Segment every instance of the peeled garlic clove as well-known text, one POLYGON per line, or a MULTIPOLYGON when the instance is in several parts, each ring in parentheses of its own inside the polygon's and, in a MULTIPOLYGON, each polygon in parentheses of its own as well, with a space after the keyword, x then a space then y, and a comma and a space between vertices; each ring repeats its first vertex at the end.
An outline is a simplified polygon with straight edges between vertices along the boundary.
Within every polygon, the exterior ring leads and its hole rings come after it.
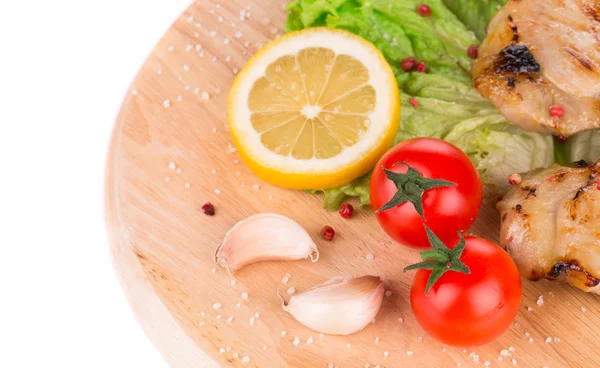
POLYGON ((231 274, 249 264, 262 261, 277 260, 296 260, 310 258, 314 262, 318 261, 319 254, 317 247, 307 232, 296 222, 284 216, 271 213, 264 213, 251 216, 239 222, 227 232, 224 239, 215 252, 215 262, 225 268, 231 274))
POLYGON ((382 304, 385 288, 382 280, 375 276, 364 276, 357 278, 351 278, 345 277, 332 279, 325 283, 314 287, 300 294, 292 296, 287 303, 283 302, 283 309, 288 312, 298 321, 307 327, 321 333, 337 335, 348 335, 359 331, 366 327, 376 316, 382 304))

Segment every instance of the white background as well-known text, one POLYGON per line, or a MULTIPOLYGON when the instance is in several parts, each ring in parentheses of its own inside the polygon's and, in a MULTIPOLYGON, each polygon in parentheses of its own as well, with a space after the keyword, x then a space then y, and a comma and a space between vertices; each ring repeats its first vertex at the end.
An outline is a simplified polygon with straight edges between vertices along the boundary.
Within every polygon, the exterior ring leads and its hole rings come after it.
POLYGON ((189 4, 191 0, 140 0, 64 1, 0 0, 0 250, 0 367, 139 367, 150 368, 167 366, 138 324, 117 281, 109 256, 103 216, 103 181, 106 152, 113 123, 126 90, 149 52, 175 19, 189 4))

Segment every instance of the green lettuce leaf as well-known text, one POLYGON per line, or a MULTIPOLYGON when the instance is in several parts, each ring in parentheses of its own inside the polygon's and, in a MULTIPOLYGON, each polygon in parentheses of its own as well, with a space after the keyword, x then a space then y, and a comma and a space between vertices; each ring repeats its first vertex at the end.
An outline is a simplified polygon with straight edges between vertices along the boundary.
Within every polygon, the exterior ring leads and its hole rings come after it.
MULTIPOLYGON (((315 26, 324 26, 348 30, 368 40, 381 50, 393 69, 401 92, 401 126, 395 139, 395 143, 416 137, 435 137, 449 141, 465 151, 478 169, 487 192, 499 193, 506 187, 508 175, 514 172, 522 172, 551 164, 554 150, 552 138, 525 132, 507 122, 488 101, 480 96, 472 84, 470 73, 471 60, 465 52, 471 44, 480 44, 476 34, 483 38, 485 25, 505 0, 427 0, 433 14, 425 19, 415 11, 423 0, 294 0, 289 3, 286 31, 292 31, 315 26), (408 56, 425 61, 428 68, 428 74, 403 71, 399 64, 408 56), (412 97, 420 103, 414 108, 410 103, 412 97)), ((346 197, 358 197, 361 204, 369 204, 368 188, 370 173, 340 188, 312 191, 324 193, 324 208, 335 211, 346 197)))
POLYGON ((565 162, 574 162, 580 160, 584 160, 590 163, 600 159, 600 130, 592 130, 578 133, 568 138, 568 139, 564 146, 565 162))
POLYGON ((484 39, 486 34, 486 29, 487 25, 491 19, 506 2, 508 0, 443 0, 444 4, 458 17, 458 19, 473 31, 479 39, 484 39))

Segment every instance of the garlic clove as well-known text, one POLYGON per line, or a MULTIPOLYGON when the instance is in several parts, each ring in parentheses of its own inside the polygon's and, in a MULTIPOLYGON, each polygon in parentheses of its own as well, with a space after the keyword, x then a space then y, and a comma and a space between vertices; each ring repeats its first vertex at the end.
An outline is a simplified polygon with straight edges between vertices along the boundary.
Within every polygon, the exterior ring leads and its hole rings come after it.
POLYGON ((264 213, 251 216, 239 222, 231 229, 227 233, 215 253, 215 261, 231 274, 249 264, 262 261, 283 260, 296 260, 310 258, 314 262, 318 261, 319 253, 316 245, 304 228, 294 221, 287 217, 271 213, 264 213))
POLYGON ((299 294, 292 296, 286 304, 282 297, 284 311, 288 312, 299 322, 309 328, 321 333, 337 335, 348 335, 359 331, 366 327, 376 316, 382 304, 385 289, 383 281, 378 276, 363 276, 358 278, 342 277, 335 278, 299 294))

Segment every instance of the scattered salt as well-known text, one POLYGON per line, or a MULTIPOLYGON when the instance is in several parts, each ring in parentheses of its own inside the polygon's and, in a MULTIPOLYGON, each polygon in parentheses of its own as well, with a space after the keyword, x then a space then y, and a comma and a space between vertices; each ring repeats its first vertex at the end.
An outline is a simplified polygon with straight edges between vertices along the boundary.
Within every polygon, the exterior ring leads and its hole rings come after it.
POLYGON ((296 288, 292 287, 287 290, 288 294, 290 294, 290 295, 294 293, 295 293, 295 289, 296 288))
POLYGON ((219 349, 220 353, 225 353, 226 349, 225 351, 225 348, 221 348, 219 349))
POLYGON ((313 343, 313 338, 311 337, 309 337, 306 342, 306 344, 309 344, 313 343))
POLYGON ((537 305, 541 307, 544 303, 543 296, 539 296, 538 300, 537 301, 537 305))
POLYGON ((156 71, 157 75, 161 75, 162 74, 162 70, 160 69, 159 69, 156 71))
POLYGON ((218 320, 219 320, 223 317, 221 315, 217 315, 216 318, 218 320))
POLYGON ((183 70, 185 71, 189 71, 190 69, 190 67, 186 64, 183 65, 183 70))
POLYGON ((285 336, 287 333, 286 331, 281 331, 281 336, 285 336))
POLYGON ((251 317, 249 320, 250 326, 254 326, 255 322, 255 317, 251 317))
POLYGON ((170 182, 170 177, 165 177, 165 182, 170 182))
POLYGON ((377 344, 380 340, 380 338, 378 337, 377 338, 376 336, 375 341, 377 344))
POLYGON ((385 356, 383 357, 388 357, 389 356, 389 352, 388 351, 384 351, 383 355, 385 356))
POLYGON ((388 290, 386 290, 385 295, 385 296, 389 298, 392 294, 392 291, 388 290))
POLYGON ((399 320, 398 321, 401 323, 403 323, 403 318, 401 317, 397 319, 399 320))
POLYGON ((176 168, 176 164, 174 162, 170 162, 168 165, 169 169, 174 170, 176 168))
POLYGON ((238 31, 236 31, 234 35, 236 39, 237 37, 238 39, 242 37, 242 32, 238 31))
POLYGON ((551 337, 547 337, 545 340, 546 343, 548 343, 552 342, 552 338, 551 337))
POLYGON ((211 130, 211 131, 214 135, 217 131, 217 130, 214 126, 211 130))
POLYGON ((205 325, 205 322, 203 321, 199 323, 199 326, 202 327, 205 325))
POLYGON ((181 96, 177 96, 176 98, 178 102, 181 102, 182 101, 182 97, 181 96))
POLYGON ((219 189, 216 189, 214 190, 215 194, 219 195, 221 192, 219 189))
POLYGON ((561 341, 561 339, 557 337, 554 337, 553 341, 556 343, 561 341))
POLYGON ((423 337, 419 336, 418 339, 418 341, 422 341, 423 339, 423 337))
POLYGON ((132 90, 132 95, 137 95, 138 93, 139 92, 135 89, 132 90))
POLYGON ((441 348, 443 349, 440 351, 445 352, 447 351, 447 348, 443 347, 445 348, 441 348))
POLYGON ((407 350, 407 355, 409 355, 409 356, 414 354, 414 352, 409 350, 408 352, 407 350))
POLYGON ((514 352, 515 350, 516 349, 512 346, 510 346, 508 350, 511 352, 514 352))
POLYGON ((532 311, 534 309, 532 307, 528 307, 527 309, 528 311, 532 311))
POLYGON ((509 351, 505 349, 503 350, 499 353, 503 356, 508 356, 509 352, 509 351))
POLYGON ((244 356, 242 359, 243 362, 249 362, 250 360, 251 359, 247 356, 244 356))
POLYGON ((241 304, 240 303, 236 303, 235 306, 236 308, 240 308, 241 306, 241 304))
POLYGON ((174 51, 175 47, 175 46, 172 45, 170 46, 166 49, 170 52, 174 51))
POLYGON ((171 105, 170 99, 169 101, 168 99, 163 101, 163 105, 165 108, 169 108, 171 105))
POLYGON ((293 341, 293 344, 296 346, 300 344, 300 341, 296 336, 293 341))
POLYGON ((252 187, 254 190, 257 190, 261 187, 257 184, 253 184, 252 187))
POLYGON ((351 348, 351 344, 349 343, 345 346, 349 349, 351 348))
POLYGON ((369 254, 371 253, 367 254, 365 258, 368 260, 370 260, 374 259, 374 258, 373 254, 369 254))
POLYGON ((228 316, 227 322, 230 323, 232 322, 233 318, 231 315, 229 318, 228 316))
POLYGON ((325 335, 321 333, 320 335, 319 333, 319 338, 322 339, 326 336, 325 335))
POLYGON ((239 354, 238 356, 238 353, 233 353, 232 357, 233 355, 233 358, 238 358, 239 354))
POLYGON ((187 44, 189 45, 186 45, 185 51, 188 52, 189 52, 195 47, 191 44, 187 44))
POLYGON ((210 31, 209 34, 211 37, 215 37, 217 34, 217 32, 215 31, 210 31))
POLYGON ((230 43, 232 41, 228 38, 225 38, 223 41, 224 44, 226 45, 230 43))
POLYGON ((202 99, 207 100, 209 100, 210 97, 208 93, 209 92, 203 91, 201 94, 202 99))
POLYGON ((517 360, 516 359, 512 359, 512 363, 513 365, 517 365, 517 360))
POLYGON ((484 366, 489 367, 491 364, 491 362, 487 360, 484 362, 484 366))
POLYGON ((531 337, 527 340, 531 343, 533 343, 534 339, 531 337))
POLYGON ((267 350, 267 346, 265 345, 263 346, 263 350, 267 351, 265 350, 267 350))
POLYGON ((218 18, 218 22, 222 22, 223 21, 223 17, 222 16, 218 16, 217 20, 218 18))
POLYGON ((248 300, 248 294, 247 292, 243 292, 241 295, 243 300, 248 300))
POLYGON ((186 187, 184 188, 189 188, 190 186, 189 182, 188 184, 187 182, 184 186, 186 187))
POLYGON ((588 310, 586 308, 582 306, 581 309, 582 312, 586 312, 588 310))

